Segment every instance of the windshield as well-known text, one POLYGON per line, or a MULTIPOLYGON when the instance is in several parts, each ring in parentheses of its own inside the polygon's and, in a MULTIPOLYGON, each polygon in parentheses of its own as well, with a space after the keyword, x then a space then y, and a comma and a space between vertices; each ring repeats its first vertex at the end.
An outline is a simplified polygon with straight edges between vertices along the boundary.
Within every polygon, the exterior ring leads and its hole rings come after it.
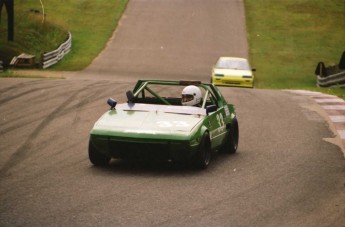
POLYGON ((217 63, 216 66, 216 68, 221 69, 232 69, 245 70, 249 70, 250 68, 248 62, 244 59, 240 59, 224 58, 220 58, 217 63))

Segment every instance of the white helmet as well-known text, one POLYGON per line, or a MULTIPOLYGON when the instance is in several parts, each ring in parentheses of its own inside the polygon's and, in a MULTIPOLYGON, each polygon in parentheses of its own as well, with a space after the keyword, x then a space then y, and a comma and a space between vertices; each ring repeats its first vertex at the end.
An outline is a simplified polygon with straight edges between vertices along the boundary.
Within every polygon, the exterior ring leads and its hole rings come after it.
POLYGON ((182 92, 182 105, 187 106, 194 106, 200 103, 202 98, 201 91, 197 86, 191 85, 186 87, 185 87, 182 92))

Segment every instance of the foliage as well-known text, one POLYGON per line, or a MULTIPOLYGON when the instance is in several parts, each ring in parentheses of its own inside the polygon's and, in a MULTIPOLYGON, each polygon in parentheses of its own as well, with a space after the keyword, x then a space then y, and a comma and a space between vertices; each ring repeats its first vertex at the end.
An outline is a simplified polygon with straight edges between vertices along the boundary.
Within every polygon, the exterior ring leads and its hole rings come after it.
POLYGON ((43 9, 40 1, 15 0, 15 42, 7 42, 6 21, 7 17, 6 10, 3 10, 0 26, 0 52, 8 57, 23 52, 39 56, 44 52, 48 52, 58 47, 67 37, 67 32, 71 31, 73 39, 73 49, 59 64, 53 67, 53 69, 73 70, 79 70, 87 66, 105 46, 116 26, 121 15, 127 4, 128 0, 105 0, 101 1, 79 0, 62 0, 58 1, 50 0, 44 0, 43 2, 45 17, 43 17, 43 9))
MULTIPOLYGON (((297 89, 320 90, 328 93, 331 89, 322 89, 316 88, 316 77, 314 73, 318 62, 323 61, 327 66, 338 64, 345 47, 345 4, 344 0, 292 0, 245 0, 248 36, 250 48, 250 56, 251 64, 257 68, 256 76, 258 80, 256 84, 259 88, 288 89, 297 89)), ((340 95, 344 95, 344 89, 332 89, 332 92, 340 95)))
MULTIPOLYGON (((260 88, 283 89, 300 89, 315 90, 340 96, 345 98, 344 89, 329 89, 316 88, 316 77, 314 73, 317 63, 321 61, 325 62, 326 66, 338 64, 341 55, 344 50, 345 42, 345 2, 341 0, 245 0, 246 18, 250 51, 250 58, 252 66, 257 68, 256 77, 256 86, 260 88)), ((129 0, 62 0, 58 1, 50 0, 43 0, 45 16, 43 24, 43 11, 40 1, 15 0, 15 42, 7 42, 6 24, 7 11, 3 10, 0 26, 0 58, 7 60, 13 56, 23 52, 40 56, 41 53, 51 51, 66 39, 67 31, 71 31, 73 38, 73 47, 71 52, 58 64, 51 69, 58 70, 80 70, 84 68, 102 51, 114 30, 129 0)))

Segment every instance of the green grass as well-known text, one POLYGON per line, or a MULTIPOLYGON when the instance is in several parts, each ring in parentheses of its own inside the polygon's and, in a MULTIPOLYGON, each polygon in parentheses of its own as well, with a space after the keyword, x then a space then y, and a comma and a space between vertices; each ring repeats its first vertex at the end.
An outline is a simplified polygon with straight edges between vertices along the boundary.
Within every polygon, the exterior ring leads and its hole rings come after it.
POLYGON ((245 0, 248 37, 250 49, 250 60, 252 65, 257 68, 256 77, 256 84, 258 88, 280 89, 299 89, 314 90, 337 95, 345 99, 345 90, 338 88, 326 89, 316 88, 316 77, 314 73, 318 62, 323 61, 327 66, 338 64, 345 47, 345 2, 340 0, 245 0))
POLYGON ((36 6, 40 6, 39 1, 35 1, 37 4, 32 4, 33 1, 24 1, 16 0, 15 3, 15 16, 14 20, 15 24, 14 31, 14 41, 7 41, 7 11, 3 8, 0 26, 0 56, 5 62, 9 62, 13 56, 17 55, 23 52, 35 55, 37 60, 39 60, 41 53, 55 49, 58 45, 66 39, 67 35, 67 31, 50 20, 46 20, 42 24, 42 13, 35 13, 36 6))
POLYGON ((71 52, 59 63, 50 69, 57 70, 80 70, 87 66, 102 50, 111 36, 127 4, 128 0, 65 0, 58 1, 54 0, 43 0, 44 8, 46 16, 43 25, 42 8, 40 1, 15 0, 15 42, 8 42, 6 30, 7 26, 7 15, 4 9, 0 26, 0 53, 7 53, 7 56, 24 52, 35 55, 39 57, 41 53, 53 50, 67 38, 67 31, 71 31, 73 39, 73 47, 71 52), (38 13, 33 13, 31 9, 39 11, 38 13))
MULTIPOLYGON (((244 0, 246 9, 246 15, 251 64, 257 68, 256 77, 256 84, 257 88, 280 89, 300 89, 313 90, 336 95, 345 98, 345 90, 338 88, 317 88, 314 72, 318 62, 323 61, 327 66, 337 64, 345 47, 345 0, 244 0)), ((23 52, 39 56, 42 52, 54 50, 66 37, 67 31, 71 31, 73 38, 73 44, 72 51, 58 64, 49 69, 70 71, 84 69, 102 51, 114 30, 129 0, 43 0, 46 17, 42 25, 42 9, 39 1, 15 0, 15 42, 7 42, 6 37, 6 13, 4 9, 0 26, 0 59, 23 52), (34 14, 31 9, 40 11, 34 14)))

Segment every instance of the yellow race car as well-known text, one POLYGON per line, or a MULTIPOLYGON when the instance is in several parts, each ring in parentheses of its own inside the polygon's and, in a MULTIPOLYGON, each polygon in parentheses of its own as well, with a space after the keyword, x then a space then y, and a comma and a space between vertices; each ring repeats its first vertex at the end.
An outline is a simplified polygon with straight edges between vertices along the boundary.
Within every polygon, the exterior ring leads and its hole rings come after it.
POLYGON ((253 71, 256 71, 256 69, 250 67, 248 60, 244 58, 232 57, 220 57, 217 62, 215 66, 213 67, 211 79, 211 83, 215 85, 231 86, 242 87, 249 87, 254 88, 254 76, 253 71))

